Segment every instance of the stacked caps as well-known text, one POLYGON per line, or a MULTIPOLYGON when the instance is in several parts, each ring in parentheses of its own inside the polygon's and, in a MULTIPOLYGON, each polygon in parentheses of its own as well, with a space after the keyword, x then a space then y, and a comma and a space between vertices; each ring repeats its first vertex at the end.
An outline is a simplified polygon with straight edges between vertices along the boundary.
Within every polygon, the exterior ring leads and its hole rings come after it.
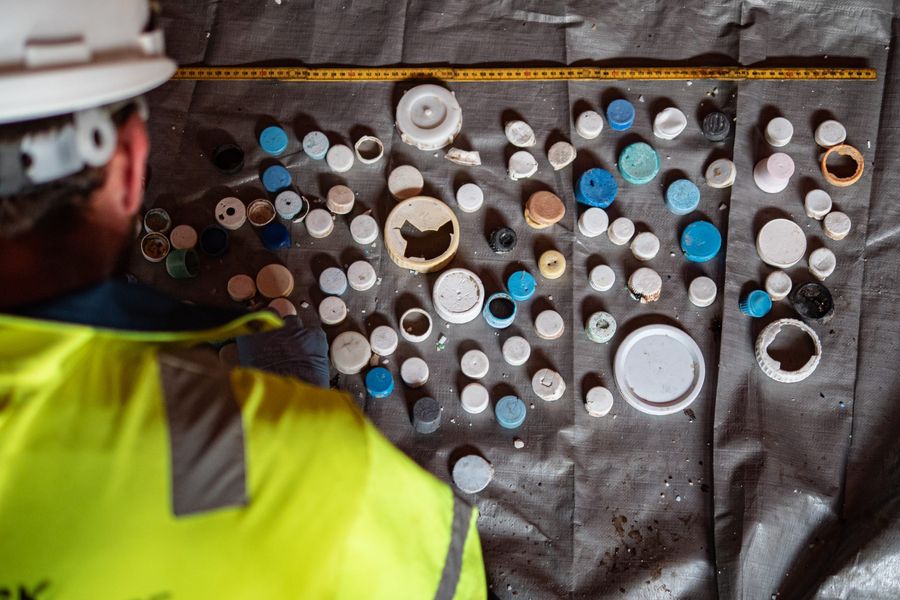
POLYGON ((548 191, 538 191, 531 195, 526 203, 524 216, 527 224, 533 228, 538 229, 544 229, 560 221, 565 214, 565 206, 562 200, 554 194, 548 191))

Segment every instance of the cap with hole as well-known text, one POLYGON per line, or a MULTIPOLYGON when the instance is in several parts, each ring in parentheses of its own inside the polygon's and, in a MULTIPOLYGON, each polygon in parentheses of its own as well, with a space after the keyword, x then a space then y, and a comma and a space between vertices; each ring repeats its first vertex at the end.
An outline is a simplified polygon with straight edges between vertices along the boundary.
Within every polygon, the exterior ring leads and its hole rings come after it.
POLYGON ((461 130, 462 122, 462 110, 454 94, 445 88, 434 84, 425 84, 414 87, 403 94, 396 108, 396 124, 403 142, 425 151, 437 150, 450 144, 461 130))
POLYGON ((215 208, 214 213, 218 224, 228 230, 237 230, 245 223, 247 215, 245 206, 243 202, 237 198, 233 197, 226 197, 219 201, 215 208))
POLYGON ((449 323, 460 324, 469 322, 477 318, 481 311, 484 300, 484 288, 480 278, 474 272, 461 268, 453 268, 445 271, 436 279, 432 292, 432 297, 435 310, 440 317, 449 323))
POLYGON ((652 269, 646 267, 642 267, 633 272, 629 277, 627 284, 632 297, 644 304, 654 302, 659 300, 661 294, 662 280, 659 274, 652 269))
POLYGON ((348 312, 346 304, 339 296, 328 296, 321 301, 318 307, 318 311, 321 322, 325 325, 337 325, 341 323, 346 319, 348 312))
POLYGON ((736 177, 736 166, 732 161, 726 158, 721 158, 713 161, 707 168, 705 175, 707 185, 712 188, 719 189, 730 187, 734 184, 736 177))
POLYGON ((588 339, 599 344, 604 344, 610 341, 615 335, 617 328, 616 320, 609 312, 599 311, 590 315, 585 330, 588 339))
POLYGON ((460 366, 464 375, 472 379, 480 379, 487 375, 490 365, 489 360, 486 354, 480 350, 473 349, 464 353, 460 361, 460 366))
POLYGON ((432 331, 432 321, 431 317, 427 312, 420 308, 411 308, 402 314, 400 320, 400 333, 406 340, 415 343, 419 343, 425 341, 430 335, 432 331))

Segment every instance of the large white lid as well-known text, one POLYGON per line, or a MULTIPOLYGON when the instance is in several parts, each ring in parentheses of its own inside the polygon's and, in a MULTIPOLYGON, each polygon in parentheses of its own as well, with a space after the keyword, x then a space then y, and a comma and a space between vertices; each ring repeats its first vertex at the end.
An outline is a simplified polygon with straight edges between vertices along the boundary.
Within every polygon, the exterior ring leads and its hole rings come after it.
POLYGON ((806 250, 806 237, 800 226, 788 219, 779 218, 767 222, 761 229, 757 237, 756 245, 759 256, 766 264, 782 269, 789 268, 803 258, 806 250))
POLYGON ((432 84, 423 84, 415 87, 406 92, 398 103, 396 113, 396 123, 404 142, 426 151, 435 150, 449 145, 460 131, 462 124, 462 110, 453 93, 445 88, 432 84))
POLYGON ((442 273, 436 281, 433 290, 433 300, 436 312, 447 322, 457 324, 466 323, 476 319, 481 312, 485 292, 482 282, 476 274, 466 269, 460 268, 453 268, 442 273))

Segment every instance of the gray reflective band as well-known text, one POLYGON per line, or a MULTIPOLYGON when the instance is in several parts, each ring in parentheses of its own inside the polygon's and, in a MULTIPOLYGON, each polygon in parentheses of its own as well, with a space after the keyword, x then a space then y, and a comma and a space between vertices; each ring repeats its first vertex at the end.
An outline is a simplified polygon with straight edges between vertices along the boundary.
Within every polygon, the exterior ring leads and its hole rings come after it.
POLYGON ((454 495, 454 511, 451 538, 439 586, 435 595, 435 600, 452 600, 456 592, 457 585, 461 574, 464 550, 472 512, 471 507, 465 502, 454 495))
POLYGON ((199 350, 160 353, 158 358, 170 438, 172 510, 177 517, 226 507, 244 506, 247 502, 245 447, 240 408, 233 395, 228 372, 220 363, 214 352, 199 350))

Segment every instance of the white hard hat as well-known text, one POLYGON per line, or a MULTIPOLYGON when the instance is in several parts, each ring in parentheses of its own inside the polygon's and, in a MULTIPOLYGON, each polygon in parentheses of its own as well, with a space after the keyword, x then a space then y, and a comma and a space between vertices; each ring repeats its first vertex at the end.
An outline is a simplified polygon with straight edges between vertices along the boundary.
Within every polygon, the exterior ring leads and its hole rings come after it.
POLYGON ((168 80, 175 70, 175 63, 164 55, 162 31, 148 29, 151 13, 147 0, 0 0, 0 125, 72 113, 138 96, 168 80))

